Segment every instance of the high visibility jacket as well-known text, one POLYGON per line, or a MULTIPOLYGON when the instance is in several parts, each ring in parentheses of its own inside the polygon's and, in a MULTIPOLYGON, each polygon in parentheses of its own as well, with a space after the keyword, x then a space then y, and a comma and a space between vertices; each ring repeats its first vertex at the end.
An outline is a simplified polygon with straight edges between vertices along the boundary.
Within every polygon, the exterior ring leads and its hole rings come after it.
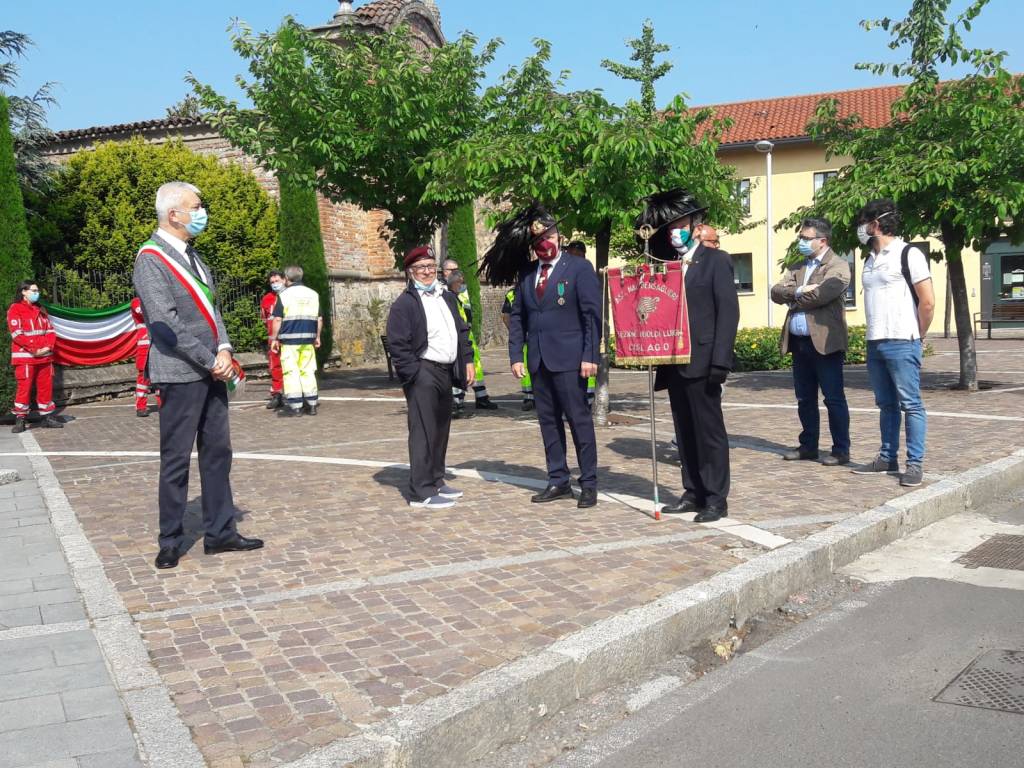
POLYGON ((140 347, 143 346, 150 346, 150 340, 142 308, 140 299, 136 297, 132 299, 130 306, 132 318, 135 324, 136 334, 136 345, 140 347))
POLYGON ((296 345, 313 344, 317 337, 318 321, 320 317, 319 296, 317 292, 301 284, 293 284, 280 293, 274 311, 274 317, 282 320, 278 338, 280 343, 286 345, 296 345))
POLYGON ((7 313, 7 322, 11 340, 11 365, 50 365, 53 360, 53 349, 57 341, 56 332, 45 310, 38 305, 23 300, 10 306, 7 313), (32 353, 43 348, 50 348, 50 353, 38 358, 32 353))

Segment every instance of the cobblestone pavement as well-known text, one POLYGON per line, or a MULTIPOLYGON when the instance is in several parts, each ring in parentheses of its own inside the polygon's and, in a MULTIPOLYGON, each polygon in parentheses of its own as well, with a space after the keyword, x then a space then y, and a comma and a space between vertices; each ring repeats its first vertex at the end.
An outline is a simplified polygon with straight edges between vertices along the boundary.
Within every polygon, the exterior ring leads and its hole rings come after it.
MULTIPOLYGON (((544 484, 542 451, 535 419, 519 409, 517 386, 509 373, 490 374, 486 383, 503 408, 455 423, 448 461, 467 497, 452 509, 428 513, 410 509, 403 499, 406 452, 405 410, 400 390, 375 371, 351 371, 325 376, 319 417, 277 420, 257 402, 266 388, 250 385, 251 402, 234 405, 232 427, 236 458, 232 475, 241 532, 267 539, 261 552, 207 557, 194 546, 175 571, 155 571, 158 418, 136 419, 128 400, 71 408, 75 421, 62 431, 33 431, 44 451, 89 453, 48 459, 195 743, 210 766, 276 766, 447 691, 494 667, 529 654, 589 624, 708 578, 787 540, 798 539, 902 493, 896 476, 864 477, 807 462, 784 463, 778 454, 795 444, 798 427, 789 372, 735 375, 726 389, 726 415, 732 442, 733 484, 728 525, 716 528, 670 517, 658 523, 640 508, 651 493, 647 373, 614 372, 612 388, 617 425, 599 430, 600 489, 621 501, 604 498, 596 509, 580 512, 571 504, 530 505, 531 489, 544 484)), ((1024 341, 978 341, 981 379, 994 387, 973 395, 949 390, 958 364, 955 342, 935 340, 937 354, 926 360, 925 401, 930 412, 926 482, 1005 456, 1024 445, 1024 341)), ((878 421, 864 368, 852 367, 847 373, 855 461, 869 461, 878 449, 878 421)), ((661 500, 674 500, 681 489, 666 396, 657 395, 661 500)), ((189 528, 200 538, 198 474, 194 472, 189 528)), ((500 355, 486 355, 489 370, 504 370, 500 355)))

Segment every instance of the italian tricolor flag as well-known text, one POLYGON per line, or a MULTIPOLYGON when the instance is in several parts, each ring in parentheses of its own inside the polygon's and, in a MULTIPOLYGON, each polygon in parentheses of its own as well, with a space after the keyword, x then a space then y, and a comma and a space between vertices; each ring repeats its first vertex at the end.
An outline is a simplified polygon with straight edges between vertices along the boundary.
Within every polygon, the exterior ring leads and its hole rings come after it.
POLYGON ((110 308, 98 310, 63 307, 42 302, 59 337, 54 352, 54 363, 67 366, 95 366, 119 362, 133 357, 136 349, 136 329, 129 303, 110 308))

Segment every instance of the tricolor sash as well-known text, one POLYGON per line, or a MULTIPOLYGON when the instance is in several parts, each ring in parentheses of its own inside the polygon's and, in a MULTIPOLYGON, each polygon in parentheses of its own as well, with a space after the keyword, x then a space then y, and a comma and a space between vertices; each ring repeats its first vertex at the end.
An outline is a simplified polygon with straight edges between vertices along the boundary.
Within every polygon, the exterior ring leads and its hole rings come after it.
POLYGON ((219 335, 216 322, 213 301, 213 295, 209 287, 190 272, 176 260, 167 255, 155 241, 151 240, 143 244, 138 255, 147 254, 153 256, 166 266, 170 272, 187 291, 195 303, 200 312, 210 327, 215 343, 219 343, 219 335))

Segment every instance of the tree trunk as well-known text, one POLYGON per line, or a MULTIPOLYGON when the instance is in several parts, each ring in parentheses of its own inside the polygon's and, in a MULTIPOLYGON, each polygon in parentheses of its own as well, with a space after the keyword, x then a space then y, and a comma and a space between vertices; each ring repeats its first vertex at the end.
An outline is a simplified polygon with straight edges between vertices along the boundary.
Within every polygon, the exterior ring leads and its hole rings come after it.
POLYGON ((604 270, 608 268, 612 223, 610 219, 606 219, 596 236, 596 265, 602 286, 602 336, 604 343, 600 357, 593 414, 595 422, 598 426, 607 426, 610 407, 609 381, 610 359, 608 352, 610 341, 610 310, 607 293, 603 288, 605 280, 604 270))
POLYGON ((960 377, 957 388, 977 392, 977 363, 975 342, 968 300, 968 294, 962 260, 964 237, 959 230, 951 225, 943 224, 942 229, 943 240, 952 294, 960 358, 960 377))
POLYGON ((946 295, 944 309, 944 338, 949 338, 950 334, 952 314, 953 305, 952 298, 952 283, 950 277, 949 264, 947 260, 946 265, 947 274, 946 285, 946 295))

